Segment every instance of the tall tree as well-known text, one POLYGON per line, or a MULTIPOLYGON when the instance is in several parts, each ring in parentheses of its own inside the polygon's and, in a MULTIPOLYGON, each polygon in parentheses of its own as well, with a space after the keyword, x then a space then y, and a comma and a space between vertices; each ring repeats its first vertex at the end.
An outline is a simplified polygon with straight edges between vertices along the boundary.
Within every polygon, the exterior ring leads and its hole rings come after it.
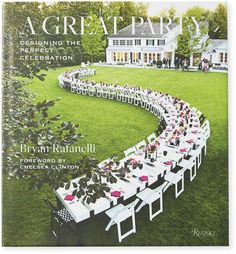
MULTIPOLYGON (((39 28, 47 9, 52 14, 55 9, 48 7, 44 4, 34 3, 7 3, 4 7, 5 20, 3 28, 4 40, 4 46, 3 98, 3 159, 4 171, 10 178, 23 179, 27 179, 29 184, 30 189, 40 189, 43 185, 47 185, 54 189, 61 187, 66 183, 65 188, 69 188, 71 184, 70 180, 81 176, 79 183, 73 183, 73 194, 81 197, 88 202, 94 202, 102 196, 106 196, 104 192, 109 190, 106 184, 102 184, 99 177, 100 173, 97 169, 97 161, 93 158, 85 157, 75 163, 80 167, 72 171, 64 168, 58 169, 52 168, 52 163, 47 163, 47 168, 38 169, 34 170, 26 167, 22 169, 20 166, 20 159, 24 160, 38 158, 46 158, 55 159, 54 154, 50 152, 41 153, 38 149, 45 147, 53 148, 53 145, 67 146, 78 144, 80 135, 78 132, 78 125, 70 121, 64 122, 60 122, 60 114, 52 115, 50 110, 58 100, 45 100, 41 102, 35 103, 34 95, 27 87, 27 83, 19 78, 19 76, 31 78, 36 77, 43 81, 46 74, 41 69, 49 69, 49 63, 45 61, 38 61, 34 60, 17 62, 19 40, 45 40, 44 33, 32 37, 28 34, 21 34, 22 23, 27 15, 33 17, 39 28), (22 144, 32 148, 26 151, 21 151, 19 146, 22 144)), ((56 48, 54 52, 64 52, 66 49, 70 55, 72 48, 56 48)), ((117 179, 109 177, 108 181, 115 181, 117 179)), ((99 26, 96 30, 101 34, 99 26)), ((94 47, 98 46, 94 40, 94 47)), ((60 6, 67 8, 67 5, 60 6)), ((64 165, 68 164, 65 161, 64 165)))
POLYGON ((168 11, 168 17, 169 17, 173 20, 176 15, 176 10, 172 5, 171 7, 168 11))
POLYGON ((198 7, 195 7, 188 9, 184 15, 184 17, 189 17, 194 16, 198 23, 200 23, 200 28, 198 34, 196 28, 192 20, 191 19, 185 20, 184 24, 183 25, 183 33, 178 36, 177 40, 177 44, 178 46, 176 52, 179 55, 185 58, 189 58, 191 55, 196 54, 200 54, 205 51, 209 43, 208 34, 208 23, 205 21, 200 22, 200 21, 206 19, 204 18, 208 16, 208 11, 202 8, 198 7))
POLYGON ((82 36, 82 47, 86 55, 87 54, 90 58, 90 60, 93 64, 95 56, 99 56, 100 55, 104 52, 105 48, 105 44, 104 33, 101 23, 98 18, 95 14, 89 13, 91 14, 87 15, 91 17, 91 19, 87 17, 85 20, 85 30, 83 35, 82 36))
POLYGON ((212 12, 209 19, 209 34, 210 38, 215 39, 227 39, 227 8, 224 4, 220 3, 215 10, 215 11, 212 12))

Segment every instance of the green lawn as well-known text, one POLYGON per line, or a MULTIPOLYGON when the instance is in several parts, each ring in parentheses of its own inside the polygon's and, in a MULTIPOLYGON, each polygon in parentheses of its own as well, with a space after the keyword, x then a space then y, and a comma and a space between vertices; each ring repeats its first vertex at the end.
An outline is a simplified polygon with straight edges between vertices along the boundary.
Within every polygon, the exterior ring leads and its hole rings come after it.
MULTIPOLYGON (((171 71, 146 69, 135 69, 104 67, 96 67, 97 74, 92 80, 123 84, 127 83, 147 87, 177 96, 190 103, 204 113, 210 121, 212 133, 208 143, 207 154, 194 181, 190 183, 188 178, 185 178, 185 192, 176 200, 172 186, 164 195, 164 212, 151 222, 148 219, 148 209, 141 210, 136 216, 137 226, 137 234, 129 236, 121 245, 228 245, 228 163, 227 88, 227 74, 221 73, 210 73, 171 71), (200 238, 192 234, 193 229, 201 231, 215 231, 214 236, 200 238)), ((50 70, 44 82, 33 80, 30 88, 37 93, 37 100, 62 98, 52 110, 52 114, 60 113, 63 120, 70 120, 80 124, 80 131, 84 136, 80 144, 92 143, 96 145, 96 157, 100 160, 107 158, 112 154, 122 156, 123 150, 133 145, 155 130, 157 119, 152 115, 144 110, 130 105, 123 104, 119 102, 79 95, 71 93, 58 87, 57 75, 65 71, 77 67, 67 67, 50 70)), ((45 187, 40 191, 27 192, 27 182, 10 180, 4 177, 3 182, 3 239, 4 245, 16 246, 29 245, 54 245, 55 243, 49 232, 50 215, 48 210, 41 200, 45 196, 55 200, 52 192, 45 187)), ((86 245, 118 245, 116 227, 112 227, 108 233, 104 231, 107 221, 105 216, 98 216, 96 221, 84 223, 84 236, 86 245)), ((71 155, 67 159, 74 162, 77 158, 71 155)))

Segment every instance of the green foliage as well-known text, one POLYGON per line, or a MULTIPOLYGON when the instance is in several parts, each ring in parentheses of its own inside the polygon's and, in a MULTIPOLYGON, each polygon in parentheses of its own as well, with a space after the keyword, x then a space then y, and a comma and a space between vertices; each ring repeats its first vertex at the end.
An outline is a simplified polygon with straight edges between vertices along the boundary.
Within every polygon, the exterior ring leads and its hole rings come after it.
MULTIPOLYGON (((26 87, 26 82, 4 76, 4 89, 5 95, 3 101, 4 119, 3 123, 4 151, 4 164, 5 172, 10 178, 23 179, 29 179, 29 189, 41 189, 43 185, 47 185, 55 190, 61 187, 69 188, 71 180, 80 177, 78 184, 72 183, 75 189, 73 193, 79 197, 83 196, 83 200, 90 202, 94 202, 99 198, 104 196, 109 189, 106 184, 102 184, 99 177, 100 173, 97 167, 97 160, 90 158, 84 157, 77 162, 78 169, 69 171, 67 166, 58 168, 52 167, 53 162, 49 160, 44 168, 40 169, 33 169, 26 167, 20 167, 20 160, 27 161, 30 159, 48 158, 53 160, 54 156, 50 153, 50 149, 54 146, 62 146, 60 147, 70 146, 78 143, 78 139, 80 135, 77 130, 79 126, 69 121, 65 121, 61 123, 57 124, 60 119, 60 114, 52 115, 50 113, 51 108, 54 106, 57 100, 45 100, 36 104, 33 101, 34 95, 26 87), (18 147, 21 145, 32 147, 29 151, 23 151, 18 147), (82 180, 84 184, 80 184, 82 180)), ((24 162, 25 166, 31 163, 24 162)))
MULTIPOLYGON (((148 219, 148 206, 136 214, 137 233, 132 235, 121 243, 117 242, 117 232, 115 228, 106 233, 104 229, 107 223, 107 217, 100 214, 95 220, 87 220, 83 222, 83 235, 86 246, 141 245, 162 246, 173 245, 210 246, 228 245, 228 200, 227 196, 228 188, 227 127, 227 73, 212 73, 168 71, 168 81, 166 71, 154 69, 148 69, 104 67, 95 67, 98 74, 90 79, 92 80, 123 84, 132 84, 168 93, 183 99, 206 114, 210 122, 212 131, 207 147, 207 156, 203 158, 202 164, 194 181, 190 182, 187 174, 185 180, 185 190, 177 200, 174 195, 174 187, 169 188, 164 195, 164 212, 150 223, 148 219), (212 230, 217 232, 214 237, 199 238, 191 234, 194 228, 201 230, 212 230)), ((75 121, 79 119, 80 131, 85 137, 80 140, 80 144, 95 143, 97 148, 95 155, 100 161, 107 158, 112 154, 116 153, 123 157, 123 151, 145 138, 153 131, 156 125, 156 119, 153 115, 142 109, 134 106, 114 101, 86 96, 81 96, 59 88, 57 80, 57 75, 76 67, 66 67, 50 70, 43 84, 35 78, 29 86, 37 95, 35 101, 50 100, 58 96, 62 98, 50 109, 53 116, 60 112, 62 122, 75 121)), ((4 175, 3 180, 3 245, 18 246, 44 246, 55 245, 56 241, 49 232, 50 222, 50 214, 42 201, 46 195, 50 200, 55 200, 55 195, 48 186, 42 186, 41 191, 28 191, 28 181, 24 179, 20 181, 14 180, 9 181, 4 175)), ((69 242, 75 234, 71 232, 64 236, 67 240, 67 244, 75 245, 75 241, 69 242)), ((77 159, 77 155, 72 154, 70 160, 77 159)))
POLYGON ((93 64, 94 60, 94 57, 97 56, 101 55, 104 49, 105 45, 104 33, 99 20, 97 16, 91 13, 88 15, 92 18, 86 18, 85 21, 85 33, 82 37, 82 47, 86 55, 87 54, 90 58, 90 60, 93 64))
POLYGON ((183 30, 182 34, 179 34, 177 38, 177 47, 176 54, 177 54, 183 58, 188 58, 192 55, 197 53, 197 54, 201 53, 205 51, 209 43, 208 32, 208 23, 205 21, 201 21, 206 17, 208 12, 206 10, 199 7, 195 7, 188 9, 184 15, 184 17, 195 17, 196 21, 200 24, 200 28, 198 34, 196 28, 192 20, 191 19, 185 20, 184 21, 183 26, 183 30))
MULTIPOLYGON (((37 69, 48 69, 48 66, 53 67, 62 66, 77 65, 84 61, 90 60, 96 55, 96 61, 105 60, 105 47, 107 42, 103 33, 99 27, 99 33, 103 34, 102 38, 94 36, 90 37, 92 42, 86 42, 84 47, 81 47, 82 39, 80 32, 81 23, 78 17, 83 16, 85 17, 91 13, 97 17, 102 16, 106 23, 109 34, 113 34, 113 19, 107 20, 108 17, 120 16, 124 17, 124 21, 118 20, 118 30, 131 23, 131 16, 140 16, 147 17, 147 5, 142 3, 124 2, 110 2, 108 3, 83 1, 85 2, 62 2, 50 4, 37 2, 33 3, 22 2, 10 3, 4 3, 4 22, 3 27, 4 33, 4 67, 7 71, 11 68, 12 71, 22 73, 23 71, 31 78, 37 69), (24 56, 28 53, 19 52, 20 45, 19 41, 56 41, 54 42, 63 41, 64 52, 58 51, 60 46, 52 46, 48 45, 44 46, 31 46, 32 49, 37 48, 52 50, 51 56, 58 52, 60 57, 62 53, 69 54, 67 48, 70 48, 70 55, 74 56, 73 61, 65 61, 61 60, 53 61, 39 61, 33 67, 30 60, 19 61, 19 55, 24 56), (61 33, 57 35, 51 35, 47 34, 42 31, 42 23, 45 18, 50 16, 54 16, 59 17, 60 21, 58 25, 61 33), (66 34, 62 34, 63 28, 63 22, 62 22, 64 16, 71 16, 76 18, 76 24, 75 28, 78 33, 77 35, 70 33, 66 34), (32 21, 36 34, 32 36, 29 28, 23 29, 26 23, 26 17, 30 17, 32 21), (67 45, 65 41, 76 41, 81 45, 67 45), (88 45, 93 43, 98 50, 96 52, 88 45), (102 43, 96 42, 96 38, 101 39, 102 43), (32 69, 28 68, 27 65, 32 66, 32 69)), ((48 30, 52 33, 55 29, 55 20, 48 20, 48 30)), ((37 55, 37 53, 30 53, 31 57, 37 55)), ((40 55, 49 55, 46 53, 40 53, 40 55)), ((97 26, 97 19, 93 25, 97 26)))
POLYGON ((227 39, 227 6, 226 8, 225 4, 219 3, 216 9, 211 13, 210 17, 209 30, 209 34, 210 38, 215 39, 227 39))
MULTIPOLYGON (((84 158, 77 162, 80 168, 76 171, 71 172, 67 169, 47 169, 37 170, 21 169, 19 166, 19 159, 41 158, 43 157, 54 158, 50 152, 40 153, 42 147, 51 147, 55 145, 63 146, 76 144, 80 135, 77 131, 79 125, 73 124, 70 120, 59 124, 60 116, 60 111, 53 115, 50 112, 58 100, 44 100, 35 104, 34 101, 34 95, 28 90, 25 82, 12 78, 15 76, 21 76, 29 78, 37 78, 42 81, 45 79, 46 73, 41 70, 47 71, 49 67, 72 65, 89 58, 92 61, 104 58, 104 50, 106 43, 105 37, 98 16, 106 14, 106 9, 110 10, 113 14, 124 17, 125 21, 117 25, 121 27, 126 25, 126 21, 130 23, 130 16, 147 16, 147 6, 143 4, 137 4, 130 2, 112 3, 113 8, 107 4, 103 10, 104 3, 100 2, 92 3, 87 2, 81 3, 57 3, 50 5, 43 3, 4 3, 4 15, 5 19, 4 26, 4 97, 3 105, 4 109, 4 158, 5 172, 13 178, 22 179, 28 179, 30 188, 35 189, 41 189, 42 185, 47 185, 54 189, 58 188, 76 177, 85 177, 85 179, 91 183, 79 189, 76 194, 80 193, 82 188, 83 197, 90 202, 94 202, 103 195, 107 188, 104 184, 99 183, 98 171, 95 164, 91 164, 92 158, 84 158), (81 42, 82 46, 68 46, 64 45, 57 47, 38 45, 29 46, 33 49, 38 48, 42 50, 48 49, 52 50, 52 55, 74 55, 74 59, 70 61, 59 60, 54 62, 28 60, 20 61, 18 57, 27 55, 27 53, 20 52, 20 41, 34 43, 34 41, 58 41, 75 40, 73 34, 51 36, 41 31, 41 25, 44 19, 49 16, 59 16, 62 21, 62 16, 77 16, 78 11, 93 18, 91 22, 88 18, 85 20, 86 34, 82 36, 78 35, 76 39, 81 42), (31 18, 37 35, 31 35, 29 28, 23 29, 27 16, 31 18), (19 146, 22 144, 34 147, 29 153, 19 152, 19 146), (91 36, 88 32, 94 33, 91 36)), ((53 23, 51 20, 48 25, 53 29, 53 23)), ((108 181, 114 181, 114 178, 108 176, 108 181)), ((31 53, 30 56, 36 56, 38 53, 31 53)), ((40 53, 40 55, 47 55, 47 53, 40 53)), ((59 29, 63 28, 61 23, 59 29)))
MULTIPOLYGON (((43 75, 38 74, 40 70, 47 70, 50 63, 46 61, 42 61, 20 60, 20 55, 23 56, 27 54, 19 51, 21 46, 20 41, 29 41, 42 40, 41 35, 36 35, 32 36, 29 34, 23 33, 23 28, 26 20, 25 17, 29 16, 33 16, 35 20, 35 26, 39 27, 41 22, 46 14, 43 10, 45 6, 44 4, 36 3, 16 3, 4 3, 3 14, 4 12, 3 35, 3 70, 11 75, 22 75, 30 78, 37 77, 43 80, 43 75)), ((43 49, 46 47, 39 45, 38 48, 43 49)), ((43 52, 42 55, 46 55, 43 52)), ((34 48, 33 46, 30 48, 34 48)))
POLYGON ((184 12, 184 17, 195 17, 195 18, 198 22, 202 20, 205 20, 208 16, 208 10, 205 9, 198 6, 194 6, 194 7, 187 9, 185 13, 184 12))
POLYGON ((197 54, 201 53, 205 51, 209 43, 209 38, 216 39, 227 39, 227 7, 223 4, 219 4, 215 10, 211 12, 202 8, 198 7, 197 6, 189 9, 185 12, 184 16, 194 16, 198 22, 202 21, 200 32, 197 36, 196 31, 193 26, 192 22, 189 21, 184 23, 183 34, 178 36, 178 47, 176 53, 183 57, 189 57, 193 54, 197 54))

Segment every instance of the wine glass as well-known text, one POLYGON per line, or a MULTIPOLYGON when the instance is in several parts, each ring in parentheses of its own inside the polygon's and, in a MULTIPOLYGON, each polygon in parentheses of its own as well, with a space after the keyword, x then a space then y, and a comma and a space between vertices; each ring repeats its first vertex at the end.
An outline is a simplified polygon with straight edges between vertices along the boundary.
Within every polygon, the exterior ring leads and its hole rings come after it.
POLYGON ((139 163, 138 166, 140 170, 143 168, 143 164, 139 163))

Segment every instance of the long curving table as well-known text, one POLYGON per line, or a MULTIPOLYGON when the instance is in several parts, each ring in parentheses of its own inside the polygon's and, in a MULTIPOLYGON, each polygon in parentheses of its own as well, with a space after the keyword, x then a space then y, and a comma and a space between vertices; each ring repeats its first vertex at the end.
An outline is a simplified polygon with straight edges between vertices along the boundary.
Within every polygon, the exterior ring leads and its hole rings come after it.
MULTIPOLYGON (((130 172, 126 173, 124 178, 121 179, 114 175, 118 181, 112 184, 107 183, 111 191, 106 194, 106 196, 99 199, 94 203, 87 203, 76 197, 72 200, 65 200, 66 195, 71 195, 74 190, 72 186, 67 190, 61 187, 55 191, 57 197, 73 218, 76 223, 80 222, 101 213, 114 206, 127 200, 146 188, 154 184, 162 179, 177 166, 181 164, 186 157, 191 155, 199 145, 206 151, 206 143, 209 136, 209 123, 207 119, 203 124, 200 120, 202 113, 195 108, 191 108, 190 104, 168 94, 140 88, 127 85, 123 86, 110 84, 98 83, 81 79, 95 74, 97 72, 93 69, 82 68, 75 70, 69 71, 58 76, 60 88, 69 89, 74 93, 87 96, 92 96, 121 101, 127 103, 139 106, 151 112, 161 120, 163 128, 161 133, 145 147, 155 145, 155 150, 152 154, 152 158, 148 158, 146 148, 138 149, 130 155, 126 156, 113 166, 117 168, 122 167, 128 161, 138 162, 142 167, 134 167, 130 165, 130 172), (171 142, 178 140, 178 145, 171 142), (120 195, 113 195, 117 193, 120 195)), ((109 158, 98 165, 101 170, 106 170, 106 166, 110 160, 109 158)), ((72 181, 78 182, 78 178, 72 181)), ((102 181, 106 182, 105 177, 102 181)))

